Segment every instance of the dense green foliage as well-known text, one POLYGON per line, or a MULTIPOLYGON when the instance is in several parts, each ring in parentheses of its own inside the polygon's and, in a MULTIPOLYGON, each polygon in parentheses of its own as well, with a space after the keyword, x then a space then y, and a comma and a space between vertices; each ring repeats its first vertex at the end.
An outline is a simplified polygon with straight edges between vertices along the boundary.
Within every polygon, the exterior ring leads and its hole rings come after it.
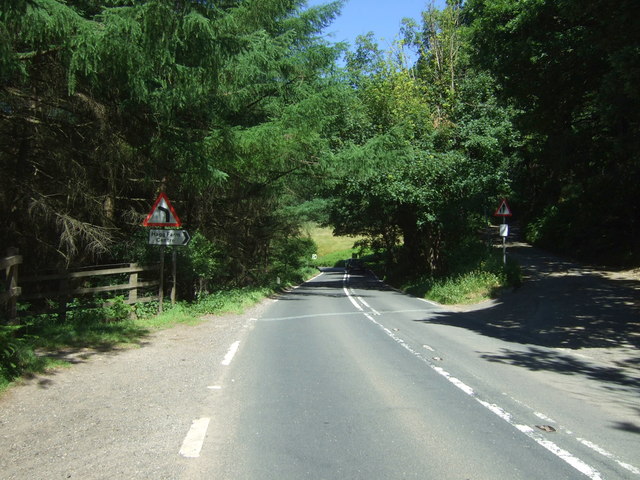
POLYGON ((640 182, 640 27, 640 4, 633 0, 613 2, 608 1, 552 0, 521 1, 469 0, 466 8, 475 63, 491 71, 500 80, 502 101, 514 102, 522 111, 517 123, 527 140, 522 152, 523 164, 513 172, 518 192, 518 207, 529 226, 530 238, 546 246, 597 260, 611 260, 623 265, 639 261, 640 182))
POLYGON ((140 224, 159 190, 166 190, 186 227, 200 232, 217 252, 225 252, 214 279, 225 284, 253 284, 269 273, 273 248, 298 232, 298 223, 283 209, 300 195, 289 187, 321 167, 328 145, 324 132, 334 120, 332 109, 340 107, 341 86, 330 77, 339 50, 316 35, 335 14, 338 4, 305 10, 301 1, 262 0, 258 1, 88 1, 68 3, 54 0, 28 0, 4 5, 0 11, 2 82, 0 93, 1 203, 12 207, 2 209, 1 244, 19 246, 29 268, 66 264, 81 265, 98 259, 122 261, 121 252, 141 251, 144 235, 139 235, 140 224))
POLYGON ((495 82, 489 73, 471 68, 467 60, 460 4, 452 2, 443 12, 428 9, 423 15, 423 28, 407 22, 405 26, 405 43, 396 45, 397 51, 411 47, 419 53, 416 67, 406 68, 405 55, 394 52, 384 57, 370 37, 362 37, 355 53, 349 56, 348 68, 360 103, 359 136, 354 136, 338 155, 342 163, 351 167, 344 180, 337 185, 330 220, 339 234, 366 235, 372 249, 386 252, 388 268, 399 268, 403 275, 445 274, 450 268, 447 252, 454 251, 477 236, 476 231, 487 223, 486 214, 499 195, 507 193, 509 186, 508 169, 514 162, 518 136, 512 125, 513 110, 499 105, 495 95, 495 82))
POLYGON ((618 2, 613 9, 603 0, 584 5, 576 0, 499 1, 491 0, 449 1, 445 9, 426 8, 419 22, 405 20, 399 39, 389 52, 380 51, 371 33, 346 54, 346 69, 335 66, 343 47, 327 43, 319 34, 338 12, 341 3, 308 9, 302 0, 135 1, 117 0, 23 0, 3 3, 0 12, 0 163, 3 173, 0 186, 2 244, 19 246, 30 268, 149 258, 140 222, 159 190, 167 191, 187 228, 198 232, 185 267, 191 275, 184 290, 194 294, 213 285, 259 284, 288 269, 287 252, 301 249, 292 239, 299 235, 301 221, 314 220, 334 225, 338 233, 367 236, 372 247, 386 250, 390 262, 408 263, 417 274, 447 271, 447 255, 483 225, 498 198, 508 194, 533 240, 592 255, 607 249, 630 259, 637 253, 638 181, 638 37, 634 2, 618 2))
MULTIPOLYGON (((15 245, 25 257, 24 271, 112 262, 155 261, 158 249, 147 246, 142 221, 159 192, 165 190, 194 241, 180 252, 180 299, 208 298, 210 292, 291 282, 303 278, 316 247, 301 226, 310 221, 331 226, 338 234, 359 237, 359 246, 383 258, 387 274, 431 288, 444 276, 463 278, 470 268, 488 283, 506 280, 511 274, 490 264, 481 234, 502 196, 506 196, 531 241, 585 258, 635 265, 640 262, 640 134, 640 4, 636 1, 525 0, 448 0, 444 9, 426 8, 418 22, 407 19, 390 51, 380 50, 372 33, 363 35, 351 50, 323 39, 321 32, 339 12, 341 1, 309 9, 303 0, 3 0, 0 4, 0 253, 15 245), (480 252, 469 260, 460 252, 480 252)), ((1 326, 0 351, 6 372, 29 360, 21 347, 25 340, 10 327, 1 326)))

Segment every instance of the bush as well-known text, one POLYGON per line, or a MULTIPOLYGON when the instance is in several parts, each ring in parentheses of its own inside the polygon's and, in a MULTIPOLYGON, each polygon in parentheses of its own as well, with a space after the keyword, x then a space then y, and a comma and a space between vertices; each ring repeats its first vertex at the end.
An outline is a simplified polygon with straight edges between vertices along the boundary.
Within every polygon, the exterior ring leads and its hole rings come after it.
POLYGON ((501 289, 508 287, 517 287, 521 285, 522 279, 520 267, 513 259, 507 259, 506 266, 503 262, 502 252, 476 241, 470 241, 455 252, 448 255, 448 274, 439 277, 427 276, 412 281, 407 279, 397 282, 410 294, 445 304, 463 304, 476 303, 497 296, 501 289))
POLYGON ((32 346, 29 342, 29 338, 21 336, 19 331, 24 327, 16 326, 0 325, 0 390, 6 387, 13 380, 18 377, 25 371, 42 371, 47 361, 37 357, 32 346))
POLYGON ((281 283, 298 283, 306 278, 310 270, 315 268, 315 261, 311 258, 317 251, 317 247, 314 241, 308 237, 290 237, 276 241, 272 249, 272 267, 269 273, 269 278, 264 280, 266 284, 272 283, 275 279, 279 278, 281 283))

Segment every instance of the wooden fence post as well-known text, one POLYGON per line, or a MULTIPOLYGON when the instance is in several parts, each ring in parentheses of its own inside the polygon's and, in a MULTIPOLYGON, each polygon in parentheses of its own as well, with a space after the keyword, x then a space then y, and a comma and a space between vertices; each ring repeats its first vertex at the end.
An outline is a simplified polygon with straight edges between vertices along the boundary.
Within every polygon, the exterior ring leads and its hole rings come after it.
MULTIPOLYGON (((136 287, 138 283, 138 273, 134 272, 129 275, 129 284, 132 288, 129 291, 128 299, 131 304, 135 303, 138 297, 138 292, 136 287)), ((139 264, 135 263, 131 263, 130 266, 132 268, 137 268, 139 264)))
POLYGON ((63 275, 59 283, 59 293, 60 291, 59 299, 57 317, 58 322, 62 323, 66 320, 67 308, 68 296, 69 282, 65 272, 62 272, 63 275))
MULTIPOLYGON (((18 285, 18 269, 19 263, 6 268, 7 291, 9 296, 7 302, 7 315, 9 324, 13 324, 17 323, 17 297, 20 293, 20 289, 18 285)), ((19 255, 19 250, 13 247, 7 248, 7 256, 10 257, 19 255)))

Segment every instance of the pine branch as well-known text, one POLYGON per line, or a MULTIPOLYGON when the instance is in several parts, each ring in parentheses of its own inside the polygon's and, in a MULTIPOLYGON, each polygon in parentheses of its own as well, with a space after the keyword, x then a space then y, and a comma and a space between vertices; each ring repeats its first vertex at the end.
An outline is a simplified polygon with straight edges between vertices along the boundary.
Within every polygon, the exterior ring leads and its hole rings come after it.
POLYGON ((66 47, 62 45, 54 46, 46 50, 41 50, 29 52, 19 53, 18 52, 17 56, 20 61, 24 61, 33 59, 33 58, 45 56, 62 50, 66 47))

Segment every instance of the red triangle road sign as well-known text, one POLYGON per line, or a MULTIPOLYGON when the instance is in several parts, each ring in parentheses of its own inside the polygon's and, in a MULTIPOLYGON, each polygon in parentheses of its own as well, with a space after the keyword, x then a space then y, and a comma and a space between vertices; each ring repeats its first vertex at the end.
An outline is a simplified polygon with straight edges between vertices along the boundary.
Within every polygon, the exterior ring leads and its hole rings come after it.
POLYGON ((180 227, 182 224, 175 210, 171 204, 167 196, 164 192, 161 192, 157 198, 150 212, 147 216, 142 225, 144 226, 169 227, 180 227))
POLYGON ((508 217, 513 215, 507 203, 506 199, 503 199, 500 205, 496 211, 494 212, 494 216, 508 217))

